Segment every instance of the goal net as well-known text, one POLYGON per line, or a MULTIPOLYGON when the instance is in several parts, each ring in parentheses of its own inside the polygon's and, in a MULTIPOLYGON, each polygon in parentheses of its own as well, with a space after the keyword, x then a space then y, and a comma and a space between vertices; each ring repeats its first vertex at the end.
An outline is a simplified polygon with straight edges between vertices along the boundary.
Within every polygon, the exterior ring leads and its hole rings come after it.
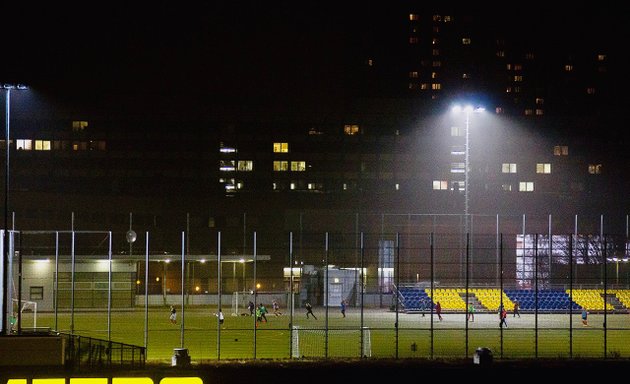
POLYGON ((361 329, 306 329, 294 325, 292 335, 292 358, 310 358, 337 357, 371 357, 371 333, 368 327, 361 329), (329 350, 326 355, 326 348, 329 350))
POLYGON ((21 300, 21 302, 14 298, 12 301, 12 312, 9 318, 11 325, 11 329, 17 329, 17 323, 18 311, 21 315, 21 326, 24 328, 37 328, 37 302, 31 301, 21 300))

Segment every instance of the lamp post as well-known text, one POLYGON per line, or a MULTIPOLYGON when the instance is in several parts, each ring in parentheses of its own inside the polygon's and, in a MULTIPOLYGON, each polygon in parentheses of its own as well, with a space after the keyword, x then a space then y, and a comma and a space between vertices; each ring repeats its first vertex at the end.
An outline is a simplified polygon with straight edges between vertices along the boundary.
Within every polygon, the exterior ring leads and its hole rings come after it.
POLYGON ((12 90, 24 90, 28 88, 21 84, 3 84, 2 88, 6 90, 6 119, 5 142, 6 157, 5 162, 4 219, 4 232, 2 262, 2 313, 0 317, 2 321, 2 329, 1 334, 9 334, 10 330, 7 324, 8 304, 10 298, 6 297, 8 290, 8 261, 10 256, 9 251, 9 236, 8 232, 9 202, 10 158, 10 99, 12 90))

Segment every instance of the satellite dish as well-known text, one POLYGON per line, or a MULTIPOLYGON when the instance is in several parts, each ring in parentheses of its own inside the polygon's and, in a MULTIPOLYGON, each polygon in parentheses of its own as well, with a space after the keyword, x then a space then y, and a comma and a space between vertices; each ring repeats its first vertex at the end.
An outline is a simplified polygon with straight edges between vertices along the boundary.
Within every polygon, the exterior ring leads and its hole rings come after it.
POLYGON ((131 230, 129 230, 128 232, 127 230, 126 236, 127 242, 131 244, 135 242, 137 238, 137 235, 135 231, 131 230))

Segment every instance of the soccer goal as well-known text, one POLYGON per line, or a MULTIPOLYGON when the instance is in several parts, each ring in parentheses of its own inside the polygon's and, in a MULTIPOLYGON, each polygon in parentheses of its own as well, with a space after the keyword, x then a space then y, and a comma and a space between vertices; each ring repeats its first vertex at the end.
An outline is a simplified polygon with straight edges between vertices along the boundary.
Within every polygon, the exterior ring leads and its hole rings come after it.
POLYGON ((306 329, 294 325, 292 335, 292 358, 322 358, 327 356, 332 357, 371 357, 371 333, 369 327, 363 327, 363 329, 306 329), (328 354, 326 354, 326 348, 328 348, 328 354))
POLYGON ((11 326, 12 328, 17 327, 17 318, 18 310, 21 315, 21 322, 22 327, 29 328, 37 328, 37 302, 31 301, 21 300, 21 307, 19 304, 18 299, 13 298, 12 301, 12 313, 10 317, 11 326))

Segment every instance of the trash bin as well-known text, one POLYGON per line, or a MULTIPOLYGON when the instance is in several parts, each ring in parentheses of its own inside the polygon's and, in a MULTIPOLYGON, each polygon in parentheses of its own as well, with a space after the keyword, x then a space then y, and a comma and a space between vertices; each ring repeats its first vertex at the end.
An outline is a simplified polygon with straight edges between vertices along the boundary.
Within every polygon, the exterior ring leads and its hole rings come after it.
POLYGON ((473 363, 479 365, 488 365, 492 363, 493 358, 491 350, 488 348, 482 347, 480 347, 476 349, 473 359, 473 363))
POLYGON ((172 366, 177 366, 182 367, 189 366, 190 364, 190 357, 188 353, 188 349, 184 348, 175 348, 174 350, 174 354, 172 357, 172 366))

